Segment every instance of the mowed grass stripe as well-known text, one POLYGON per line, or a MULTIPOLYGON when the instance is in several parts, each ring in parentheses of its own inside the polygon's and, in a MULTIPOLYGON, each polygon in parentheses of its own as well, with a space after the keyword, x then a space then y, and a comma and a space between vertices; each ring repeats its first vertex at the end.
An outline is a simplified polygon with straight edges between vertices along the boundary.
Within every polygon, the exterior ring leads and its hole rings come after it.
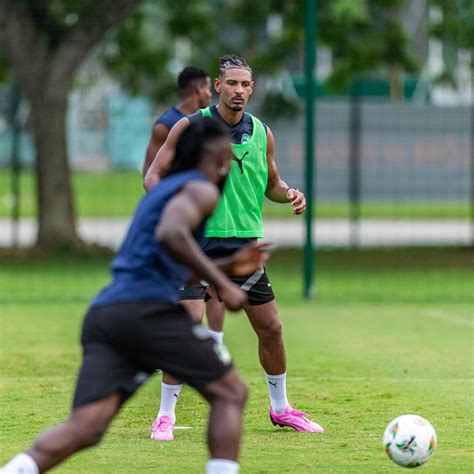
MULTIPOLYGON (((310 435, 272 427, 268 417, 268 392, 258 360, 256 338, 244 314, 229 315, 226 321, 225 339, 234 357, 235 365, 250 388, 250 396, 246 411, 241 463, 243 473, 293 473, 400 472, 398 468, 385 457, 380 439, 387 423, 400 414, 413 412, 428 418, 437 430, 439 447, 433 459, 422 470, 428 473, 464 473, 472 471, 473 445, 473 327, 464 324, 472 319, 472 297, 468 282, 473 276, 463 253, 438 252, 431 261, 423 251, 412 254, 382 254, 377 260, 376 253, 355 253, 323 255, 324 270, 319 275, 318 286, 320 293, 314 303, 301 302, 301 278, 299 262, 291 252, 275 256, 269 267, 283 322, 288 359, 288 396, 292 403, 312 416, 327 429, 324 435, 310 435), (423 265, 426 270, 439 272, 441 285, 433 287, 432 280, 413 276, 423 265), (398 294, 408 292, 414 281, 419 286, 411 290, 416 297, 397 300, 398 294), (394 272, 390 264, 398 260, 398 271, 394 272)), ((0 306, 0 464, 33 441, 38 432, 64 419, 69 412, 75 378, 80 360, 79 329, 89 298, 108 280, 106 260, 84 260, 7 263, 6 272, 14 267, 15 283, 8 279, 11 302, 0 306), (43 295, 62 297, 63 301, 38 304, 26 301, 32 291, 37 298, 43 295), (81 301, 67 302, 72 290, 81 301), (68 279, 61 278, 65 265, 70 273, 68 279), (15 294, 24 299, 15 303, 15 294), (49 278, 42 278, 45 268, 49 278)), ((121 412, 100 447, 74 457, 54 471, 60 473, 94 473, 203 472, 208 452, 204 444, 207 408, 205 402, 188 387, 184 388, 178 404, 178 424, 193 428, 177 432, 175 442, 166 445, 149 441, 149 429, 159 405, 160 377, 154 377, 121 412)))

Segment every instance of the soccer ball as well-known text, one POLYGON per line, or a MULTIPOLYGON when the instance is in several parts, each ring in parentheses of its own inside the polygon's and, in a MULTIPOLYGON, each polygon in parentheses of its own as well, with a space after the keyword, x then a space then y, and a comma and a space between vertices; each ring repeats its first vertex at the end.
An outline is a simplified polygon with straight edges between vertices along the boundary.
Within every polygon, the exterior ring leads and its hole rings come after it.
POLYGON ((437 446, 437 440, 436 433, 432 425, 426 420, 418 415, 408 414, 397 417, 389 423, 384 433, 383 439, 383 443, 386 453, 390 459, 400 466, 411 468, 419 466, 425 463, 429 460, 437 446))

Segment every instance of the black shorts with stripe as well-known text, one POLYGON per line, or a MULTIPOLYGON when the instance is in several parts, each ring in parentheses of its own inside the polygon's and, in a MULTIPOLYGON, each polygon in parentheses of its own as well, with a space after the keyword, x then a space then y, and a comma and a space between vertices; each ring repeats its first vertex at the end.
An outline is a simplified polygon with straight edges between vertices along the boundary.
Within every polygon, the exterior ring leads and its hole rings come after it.
POLYGON ((262 268, 250 276, 240 277, 230 277, 232 281, 240 286, 248 295, 248 303, 251 305, 261 305, 269 302, 275 299, 271 284, 268 278, 265 268, 262 268))
MULTIPOLYGON (((256 271, 254 274, 246 276, 230 276, 231 280, 242 288, 248 295, 248 300, 250 305, 260 305, 272 301, 275 297, 265 267, 256 271)), ((202 250, 211 258, 214 259, 226 257, 231 255, 243 247, 256 240, 247 238, 208 238, 202 250)), ((181 300, 202 299, 207 299, 207 286, 201 282, 194 285, 185 285, 179 290, 181 300)))

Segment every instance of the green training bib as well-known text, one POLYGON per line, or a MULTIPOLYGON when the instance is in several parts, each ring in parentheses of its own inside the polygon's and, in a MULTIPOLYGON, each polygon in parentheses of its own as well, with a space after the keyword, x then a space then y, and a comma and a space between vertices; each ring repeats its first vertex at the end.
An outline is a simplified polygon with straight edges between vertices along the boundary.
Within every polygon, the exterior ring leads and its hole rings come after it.
MULTIPOLYGON (((218 237, 259 238, 263 237, 262 210, 268 178, 268 168, 266 159, 267 145, 267 136, 265 127, 259 119, 249 114, 253 123, 253 132, 249 140, 242 144, 232 144, 232 150, 234 158, 225 186, 224 191, 216 209, 207 222, 205 237, 218 237)), ((210 108, 201 109, 202 116, 211 117, 210 108)))

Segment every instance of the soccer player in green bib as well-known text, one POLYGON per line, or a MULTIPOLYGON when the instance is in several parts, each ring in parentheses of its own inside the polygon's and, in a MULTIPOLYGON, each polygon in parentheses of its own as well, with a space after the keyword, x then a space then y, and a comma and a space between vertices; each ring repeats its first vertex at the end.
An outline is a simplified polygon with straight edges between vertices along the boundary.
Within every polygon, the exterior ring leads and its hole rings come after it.
MULTIPOLYGON (((169 165, 178 139, 184 129, 194 122, 206 117, 212 117, 224 124, 230 131, 232 138, 233 164, 221 200, 207 224, 204 252, 213 259, 231 255, 248 243, 263 236, 262 209, 265 197, 276 203, 290 203, 295 214, 302 214, 306 206, 304 194, 299 190, 289 187, 280 177, 274 158, 274 138, 271 130, 256 117, 244 111, 246 105, 253 91, 254 84, 251 68, 243 58, 233 55, 220 57, 219 68, 219 77, 214 80, 214 87, 219 96, 218 104, 201 110, 194 114, 178 121, 173 127, 145 176, 145 186, 148 191, 156 184, 169 165)), ((324 432, 323 427, 308 419, 305 414, 291 407, 286 395, 286 359, 281 324, 272 288, 265 270, 261 269, 251 275, 231 279, 249 294, 244 309, 258 338, 260 362, 265 372, 270 396, 270 419, 274 425, 287 426, 299 431, 312 432, 324 432)), ((174 405, 166 412, 161 408, 152 430, 152 440, 172 440, 175 420, 174 405)), ((181 298, 185 301, 187 292, 185 287, 181 298)), ((202 298, 204 302, 205 292, 203 288, 202 298)))

